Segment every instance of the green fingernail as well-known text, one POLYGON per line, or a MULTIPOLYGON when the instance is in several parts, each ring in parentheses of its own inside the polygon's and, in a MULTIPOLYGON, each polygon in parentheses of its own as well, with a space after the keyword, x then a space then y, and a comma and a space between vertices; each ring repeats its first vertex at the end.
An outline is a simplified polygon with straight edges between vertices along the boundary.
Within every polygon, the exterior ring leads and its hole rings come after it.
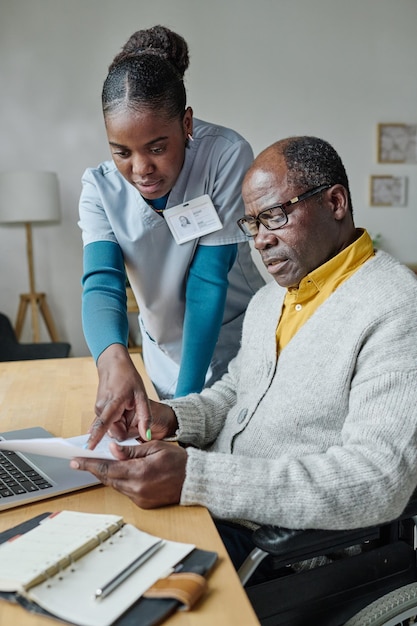
POLYGON ((149 442, 152 439, 152 435, 151 430, 149 427, 146 431, 146 438, 149 442))

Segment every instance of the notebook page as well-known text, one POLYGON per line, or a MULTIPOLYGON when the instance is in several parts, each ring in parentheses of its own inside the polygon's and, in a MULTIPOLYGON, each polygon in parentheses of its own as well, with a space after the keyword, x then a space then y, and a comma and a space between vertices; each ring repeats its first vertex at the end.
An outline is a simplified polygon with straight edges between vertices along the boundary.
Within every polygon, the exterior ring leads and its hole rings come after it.
POLYGON ((119 516, 114 515, 92 514, 69 511, 62 511, 46 519, 31 531, 0 545, 0 591, 20 591, 49 577, 96 546, 111 534, 117 531, 123 524, 123 519, 119 516))
POLYGON ((145 591, 160 578, 171 572, 173 567, 193 550, 195 546, 176 542, 165 541, 160 549, 107 596, 102 599, 95 599, 95 592, 113 578, 116 572, 120 572, 148 547, 160 539, 139 530, 128 523, 124 527, 100 546, 80 559, 74 566, 29 590, 25 595, 30 599, 55 616, 81 626, 109 626, 133 604, 138 600, 145 591))

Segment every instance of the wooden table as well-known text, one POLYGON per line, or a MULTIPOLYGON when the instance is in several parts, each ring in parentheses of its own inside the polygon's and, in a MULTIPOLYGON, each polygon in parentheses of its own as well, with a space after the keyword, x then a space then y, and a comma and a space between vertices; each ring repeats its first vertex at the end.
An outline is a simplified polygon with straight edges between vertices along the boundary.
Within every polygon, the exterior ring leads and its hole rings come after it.
MULTIPOLYGON (((166 621, 167 626, 250 626, 259 624, 207 510, 202 507, 183 507, 175 506, 149 511, 138 508, 129 499, 110 488, 100 485, 70 495, 66 495, 0 512, 0 531, 4 530, 43 512, 65 509, 121 515, 128 522, 147 532, 172 540, 193 543, 199 548, 216 551, 219 555, 219 561, 209 578, 209 590, 203 600, 190 613, 178 612, 166 621)), ((96 368, 91 358, 71 358, 33 361, 9 362, 0 362, 0 430, 5 431, 36 425, 42 426, 57 436, 68 437, 85 433, 92 420, 97 383, 96 368)), ((0 600, 0 624, 6 626, 50 626, 52 622, 47 618, 30 614, 20 607, 0 600)), ((134 354, 132 358, 145 381, 149 395, 156 399, 156 394, 144 371, 140 355, 134 354)))

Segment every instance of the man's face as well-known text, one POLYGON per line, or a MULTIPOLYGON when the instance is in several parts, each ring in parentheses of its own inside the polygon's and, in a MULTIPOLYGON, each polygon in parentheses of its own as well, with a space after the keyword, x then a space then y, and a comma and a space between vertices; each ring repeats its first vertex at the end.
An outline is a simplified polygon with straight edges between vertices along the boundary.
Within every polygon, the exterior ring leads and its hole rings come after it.
MULTIPOLYGON (((255 248, 260 252, 263 262, 267 270, 278 284, 284 287, 296 287, 306 275, 324 263, 339 251, 339 232, 338 223, 335 219, 330 200, 327 200, 328 189, 321 193, 287 208, 288 222, 281 228, 274 230, 268 230, 262 224, 258 224, 259 232, 254 238, 255 248)), ((298 188, 288 182, 288 173, 284 158, 275 154, 272 158, 264 159, 247 174, 243 186, 242 193, 245 206, 245 214, 255 217, 262 211, 276 205, 281 204, 307 191, 307 188, 298 188)))

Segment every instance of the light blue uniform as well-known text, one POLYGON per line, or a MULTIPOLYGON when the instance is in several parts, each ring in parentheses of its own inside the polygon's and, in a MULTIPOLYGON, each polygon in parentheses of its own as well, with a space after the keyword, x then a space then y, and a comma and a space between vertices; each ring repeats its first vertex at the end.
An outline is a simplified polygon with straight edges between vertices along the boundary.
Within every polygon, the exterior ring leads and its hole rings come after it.
MULTIPOLYGON (((210 385, 223 374, 229 362, 239 349, 242 318, 250 298, 264 283, 252 259, 248 242, 235 221, 245 213, 241 195, 241 186, 244 175, 253 159, 252 151, 248 143, 234 131, 194 119, 193 138, 186 150, 184 165, 168 199, 167 209, 205 194, 209 195, 223 225, 223 229, 180 245, 176 243, 164 219, 151 208, 136 189, 123 178, 112 161, 105 162, 96 168, 87 169, 83 177, 83 189, 80 201, 80 226, 82 230, 84 247, 99 241, 113 242, 121 248, 129 280, 139 306, 145 366, 161 397, 168 397, 174 394, 180 366, 185 308, 185 293, 187 277, 197 246, 212 246, 238 244, 237 258, 228 275, 228 287, 222 325, 205 383, 210 385)), ((99 353, 114 341, 109 328, 107 345, 90 349, 99 353)))

